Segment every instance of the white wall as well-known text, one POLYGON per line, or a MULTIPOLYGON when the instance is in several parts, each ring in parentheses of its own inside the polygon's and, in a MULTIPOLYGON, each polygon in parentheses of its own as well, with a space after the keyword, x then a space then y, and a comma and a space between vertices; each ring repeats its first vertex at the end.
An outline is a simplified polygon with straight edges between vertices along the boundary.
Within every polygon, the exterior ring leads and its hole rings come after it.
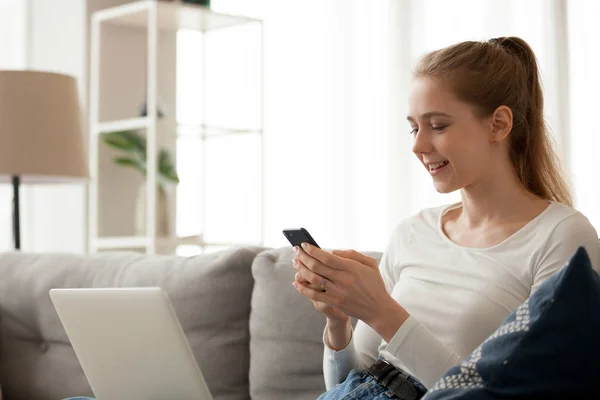
MULTIPOLYGON (((28 37, 27 68, 63 73, 73 75, 78 80, 82 109, 85 110, 85 73, 86 11, 86 2, 79 0, 29 0, 27 33, 28 37)), ((57 185, 23 187, 23 205, 22 218, 23 222, 22 247, 24 251, 58 251, 81 252, 85 251, 85 187, 81 185, 57 185)))
MULTIPOLYGON (((26 68, 31 69, 51 71, 73 75, 78 81, 82 112, 83 131, 87 141, 88 64, 89 56, 88 42, 90 13, 101 8, 129 2, 125 0, 27 0, 28 10, 26 68)), ((22 224, 22 246, 24 251, 51 251, 86 252, 87 231, 86 220, 87 210, 85 185, 52 185, 52 186, 23 187, 22 224)))

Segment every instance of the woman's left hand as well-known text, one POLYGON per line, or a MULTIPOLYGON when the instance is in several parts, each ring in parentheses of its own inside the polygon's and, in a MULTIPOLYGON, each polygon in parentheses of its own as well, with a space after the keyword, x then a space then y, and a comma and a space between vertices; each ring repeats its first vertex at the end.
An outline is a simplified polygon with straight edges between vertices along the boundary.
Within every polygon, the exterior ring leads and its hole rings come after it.
POLYGON ((335 250, 331 253, 305 243, 302 248, 298 248, 296 254, 296 268, 298 273, 312 285, 303 285, 294 281, 294 285, 299 292, 310 299, 323 302, 332 305, 352 317, 360 319, 377 331, 386 339, 381 331, 393 330, 392 336, 408 316, 408 313, 393 299, 387 291, 375 259, 352 250, 348 251, 335 250), (325 292, 313 289, 314 287, 325 288, 325 292))

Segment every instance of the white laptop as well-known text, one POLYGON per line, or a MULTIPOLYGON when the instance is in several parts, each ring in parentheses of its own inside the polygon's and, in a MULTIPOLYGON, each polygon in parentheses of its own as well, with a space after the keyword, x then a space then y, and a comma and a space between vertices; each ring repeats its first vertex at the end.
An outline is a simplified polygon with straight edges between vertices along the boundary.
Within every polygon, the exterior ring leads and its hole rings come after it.
MULTIPOLYGON (((158 288, 95 288, 91 289, 50 289, 50 296, 95 396, 99 400, 127 399, 132 400, 213 400, 166 292, 158 288)), ((81 395, 73 392, 72 396, 81 395)))

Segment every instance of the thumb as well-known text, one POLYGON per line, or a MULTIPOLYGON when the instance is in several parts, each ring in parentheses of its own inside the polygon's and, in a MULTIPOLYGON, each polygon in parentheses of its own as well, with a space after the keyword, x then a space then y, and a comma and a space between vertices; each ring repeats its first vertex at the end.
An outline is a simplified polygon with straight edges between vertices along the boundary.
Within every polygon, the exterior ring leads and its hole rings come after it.
POLYGON ((350 259, 366 265, 376 269, 378 268, 378 264, 376 259, 363 254, 354 250, 333 250, 331 253, 340 257, 350 259))

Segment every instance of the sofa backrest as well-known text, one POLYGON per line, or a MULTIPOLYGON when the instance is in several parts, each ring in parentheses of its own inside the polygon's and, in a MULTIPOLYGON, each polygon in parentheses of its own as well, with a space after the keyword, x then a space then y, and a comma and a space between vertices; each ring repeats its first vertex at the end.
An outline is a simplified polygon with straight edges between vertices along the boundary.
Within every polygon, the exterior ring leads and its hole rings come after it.
POLYGON ((49 297, 48 291, 52 288, 161 286, 168 294, 215 400, 245 400, 249 398, 248 370, 249 366, 249 332, 248 328, 253 280, 251 273, 251 262, 262 248, 236 247, 217 253, 187 258, 172 256, 150 256, 128 253, 102 253, 91 255, 9 253, 0 255, 0 380, 5 400, 35 399, 40 400, 54 400, 79 395, 93 395, 49 297))
MULTIPOLYGON (((313 306, 311 301, 298 293, 292 285, 296 271, 292 268, 293 251, 290 247, 261 252, 253 261, 252 270, 255 282, 252 298, 252 309, 250 319, 250 351, 251 355, 250 370, 250 397, 255 400, 278 400, 282 399, 313 400, 325 391, 323 372, 323 345, 322 338, 326 320, 313 306)), ((366 254, 380 260, 382 253, 366 252, 366 254)))

